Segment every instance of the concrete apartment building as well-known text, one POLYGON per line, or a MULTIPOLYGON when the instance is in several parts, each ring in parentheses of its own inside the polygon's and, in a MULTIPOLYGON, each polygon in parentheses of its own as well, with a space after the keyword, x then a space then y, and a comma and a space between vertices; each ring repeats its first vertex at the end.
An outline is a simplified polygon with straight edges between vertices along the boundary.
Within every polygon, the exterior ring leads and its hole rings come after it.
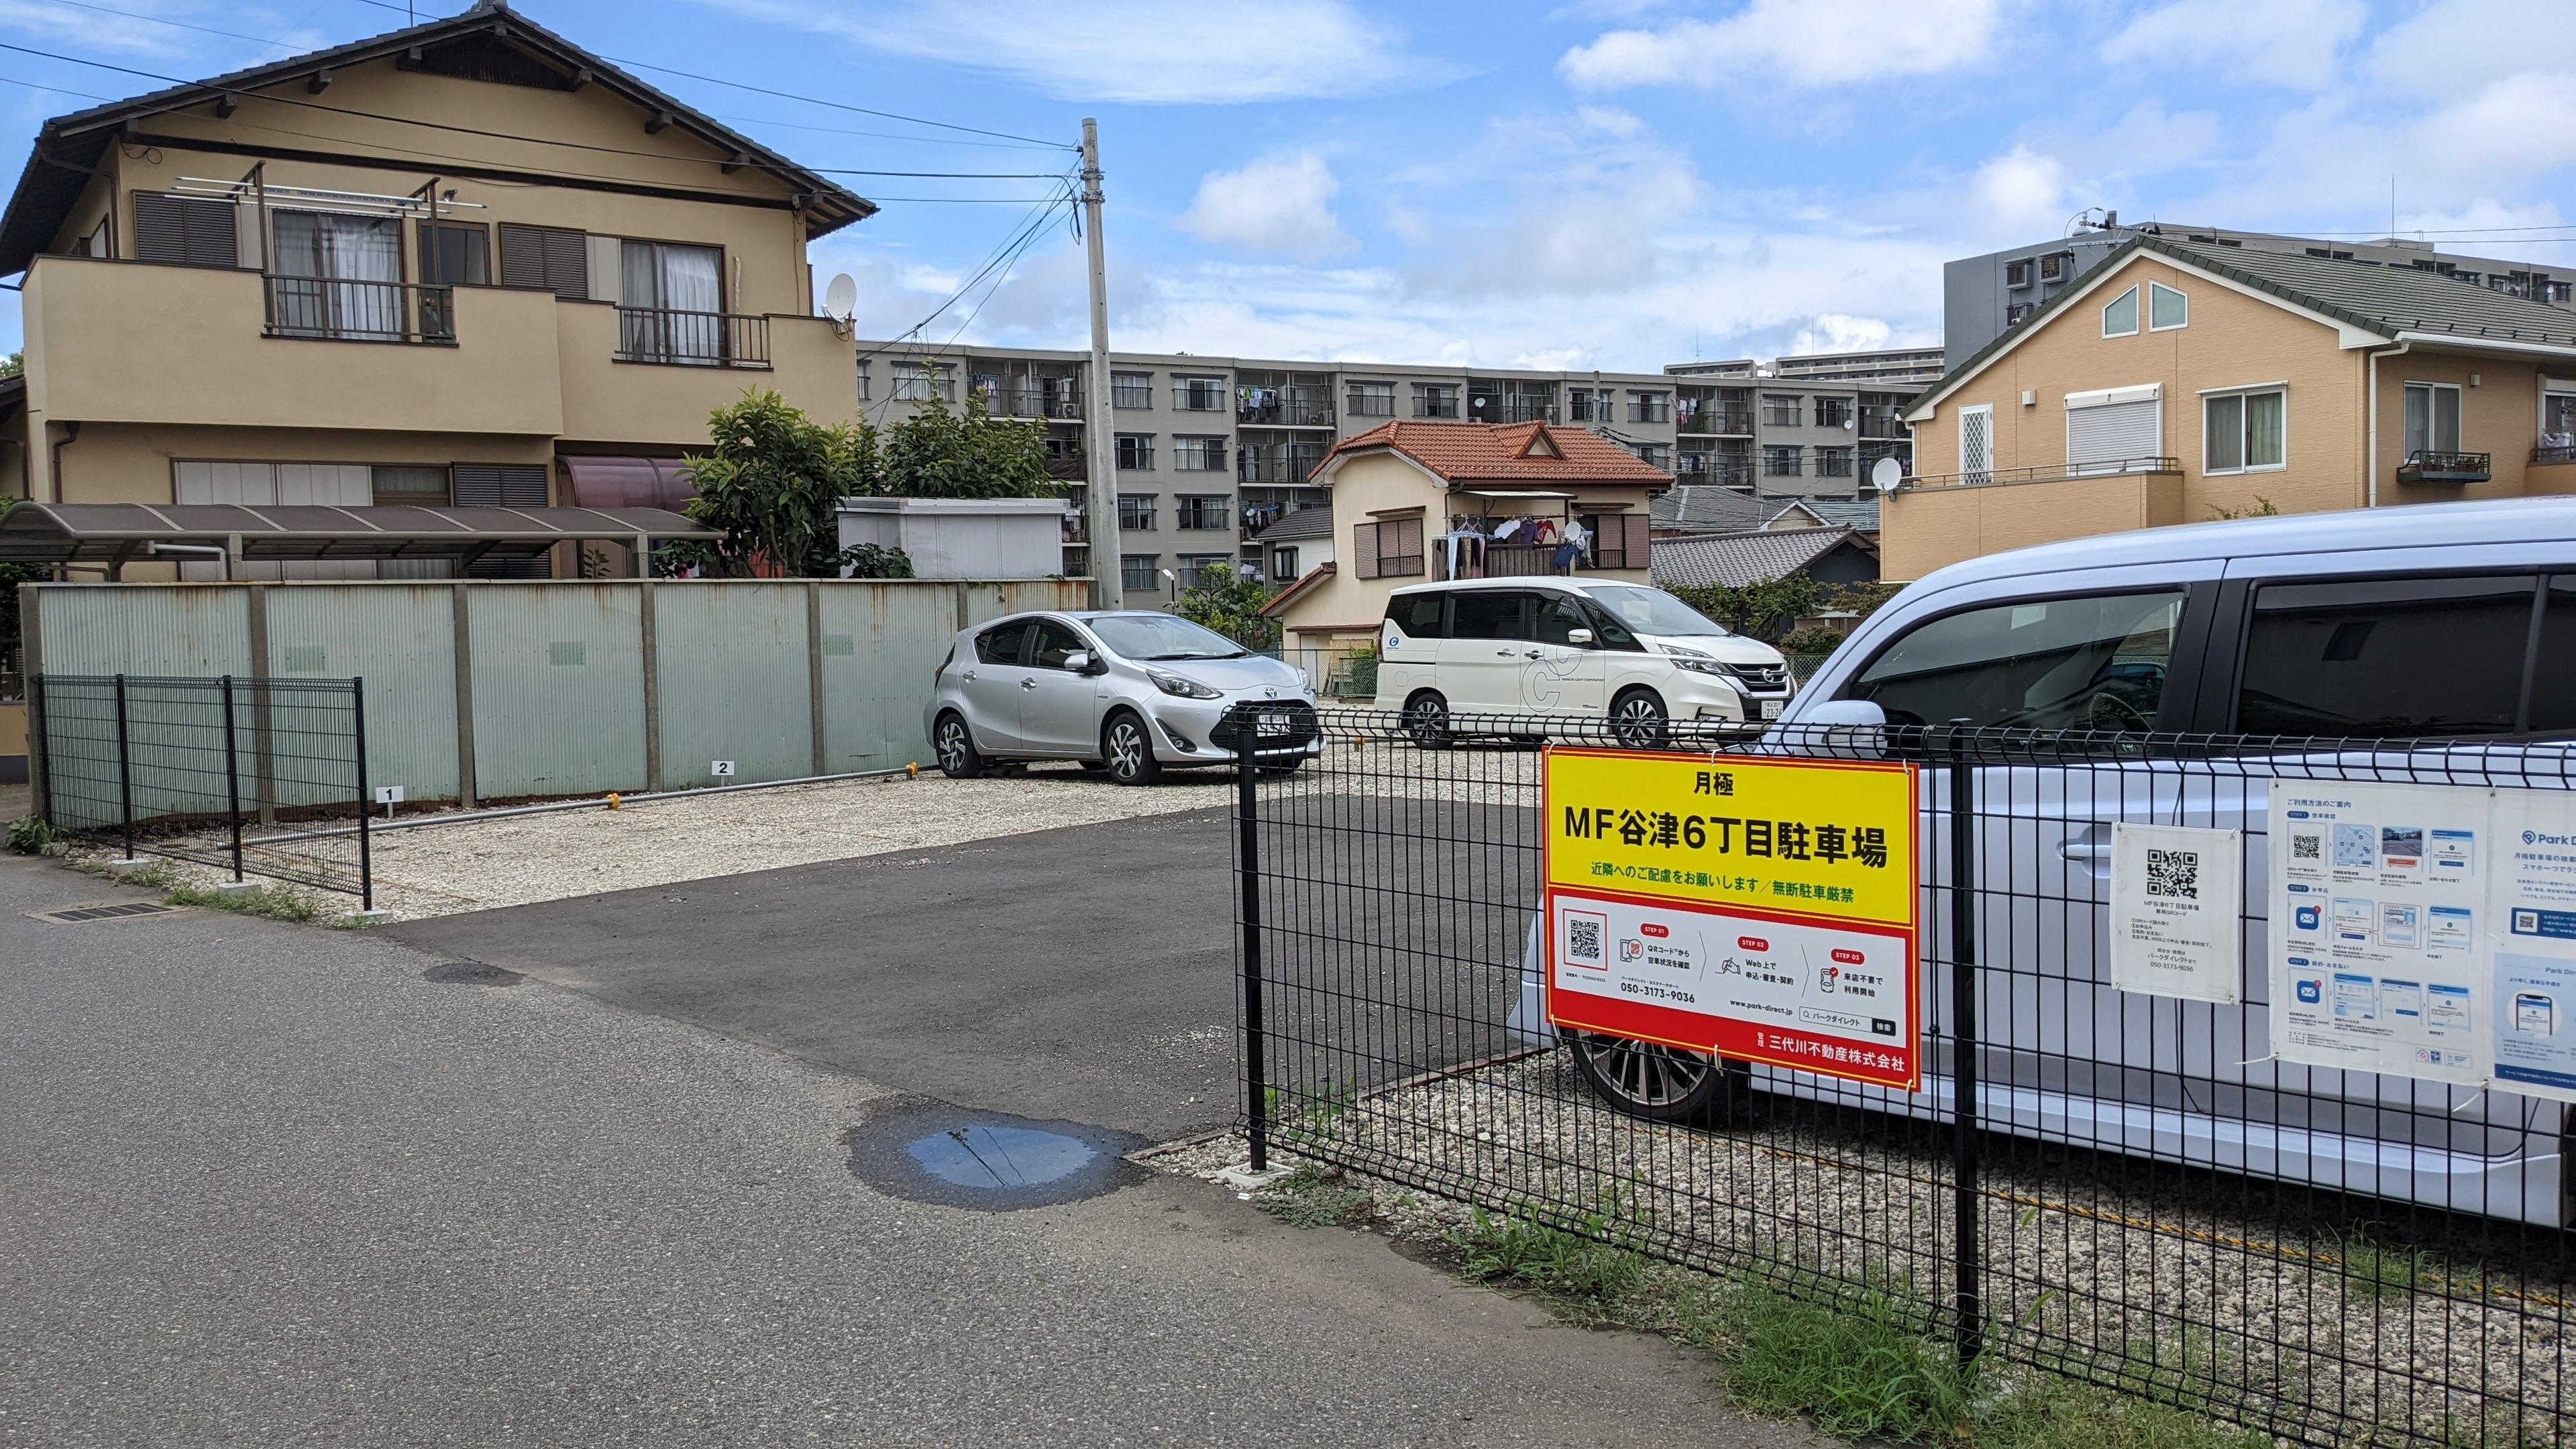
POLYGON ((2365 241, 2314 238, 2159 222, 2122 226, 2112 212, 2102 224, 2068 236, 1944 264, 1944 350, 1950 363, 1962 362, 2083 278, 2134 236, 2152 236, 2189 244, 2432 272, 2501 294, 2567 307, 2576 301, 2576 269, 2467 255, 2400 238, 2365 241))
POLYGON ((2299 513, 2470 499, 2576 494, 2576 311, 2410 267, 2135 235, 2068 290, 1957 366, 1906 409, 1917 435, 1918 471, 1882 503, 1884 576, 1908 581, 1961 559, 2052 541, 2260 512, 2299 513))
MULTIPOLYGON (((1687 484, 1741 488, 1773 495, 1851 499, 1877 456, 1910 457, 1910 438, 1897 413, 1904 400, 1941 374, 1939 349, 1895 351, 1676 365, 1658 373, 1382 366, 1174 354, 1113 353, 1109 426, 1115 430, 1122 586, 1131 603, 1169 603, 1201 569, 1220 563, 1250 567, 1277 584, 1281 555, 1256 537, 1289 513, 1331 502, 1312 476, 1334 445, 1391 421, 1542 422, 1587 426, 1687 484)), ((881 427, 936 395, 951 407, 979 391, 992 414, 1043 422, 1051 465, 1069 483, 1086 479, 1087 353, 860 344, 862 412, 881 427)), ((1080 518, 1067 517, 1066 573, 1087 573, 1091 558, 1080 518)), ((1311 546, 1295 555, 1301 573, 1318 561, 1311 546)))
MULTIPOLYGON (((852 417, 851 340, 813 309, 808 242, 872 214, 872 204, 498 4, 487 0, 462 15, 48 120, 0 224, 0 273, 23 273, 25 373, 0 385, 0 490, 47 505, 268 505, 346 531, 347 549, 319 548, 320 563, 265 564, 235 576, 377 576, 387 527, 417 526, 423 506, 675 507, 688 491, 676 460, 704 444, 709 410, 766 387, 826 421, 852 417)), ((384 571, 414 577, 497 570, 433 540, 384 571)), ((490 563, 506 574, 576 570, 578 544, 490 563)), ((172 575, 139 551, 110 570, 136 580, 172 575)))

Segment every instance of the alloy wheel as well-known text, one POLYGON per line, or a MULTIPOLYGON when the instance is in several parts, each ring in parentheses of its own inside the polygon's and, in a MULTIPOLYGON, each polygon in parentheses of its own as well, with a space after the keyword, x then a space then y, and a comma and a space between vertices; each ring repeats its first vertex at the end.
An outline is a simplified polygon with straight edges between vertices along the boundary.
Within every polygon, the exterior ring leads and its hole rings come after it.
POLYGON ((1670 1108, 1693 1098, 1716 1067, 1712 1057, 1662 1045, 1601 1036, 1585 1036, 1578 1045, 1598 1069, 1598 1080, 1626 1105, 1641 1108, 1670 1108))
POLYGON ((1135 781, 1142 773, 1147 745, 1140 728, 1131 720, 1121 719, 1110 726, 1108 741, 1108 767, 1113 777, 1122 783, 1135 781))
POLYGON ((1610 723, 1613 736, 1619 744, 1633 748, 1657 747, 1666 742, 1668 717, 1660 701, 1646 694, 1634 694, 1617 702, 1612 712, 1610 723))

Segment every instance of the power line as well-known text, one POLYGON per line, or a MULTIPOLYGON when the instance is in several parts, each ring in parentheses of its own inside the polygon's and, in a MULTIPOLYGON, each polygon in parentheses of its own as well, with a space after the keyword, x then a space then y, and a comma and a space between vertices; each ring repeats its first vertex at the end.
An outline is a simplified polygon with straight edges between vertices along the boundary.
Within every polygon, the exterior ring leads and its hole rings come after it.
POLYGON ((202 26, 156 16, 90 3, 86 0, 48 0, 48 2, 128 19, 160 24, 174 28, 277 47, 290 47, 287 42, 202 26))
POLYGON ((114 98, 18 79, 14 77, 0 76, 0 82, 14 84, 31 89, 98 101, 108 101, 114 98))

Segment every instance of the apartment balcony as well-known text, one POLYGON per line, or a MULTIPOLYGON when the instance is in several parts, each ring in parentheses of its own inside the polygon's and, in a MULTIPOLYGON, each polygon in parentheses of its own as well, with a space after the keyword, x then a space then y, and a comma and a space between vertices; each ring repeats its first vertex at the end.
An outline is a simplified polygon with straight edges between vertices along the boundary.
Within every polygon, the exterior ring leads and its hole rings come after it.
POLYGON ((2177 459, 2130 459, 2154 471, 2100 472, 2053 467, 1994 471, 1986 474, 1912 479, 1882 502, 1881 577, 1910 580, 1956 560, 2071 539, 2093 537, 2185 522, 2184 478, 2177 459), (2044 496, 2030 493, 2022 484, 2045 484, 2044 496))
POLYGON ((401 343, 453 346, 456 341, 455 288, 390 282, 351 281, 262 274, 267 336, 314 340, 401 343))
POLYGON ((986 405, 991 416, 1052 421, 1080 421, 1083 417, 1083 404, 1079 391, 1039 388, 1005 388, 1000 393, 989 396, 986 405))
POLYGON ((2492 454, 2484 452, 2417 450, 2408 452, 2398 466, 2396 476, 2399 481, 2414 483, 2471 483, 2488 481, 2492 476, 2492 454))
POLYGON ((1754 431, 1751 409, 1711 407, 1701 409, 1680 424, 1679 431, 1685 435, 1751 436, 1754 431))
POLYGON ((1172 406, 1174 410, 1186 412, 1222 412, 1232 404, 1232 391, 1221 384, 1180 384, 1172 388, 1172 406))
POLYGON ((1695 486, 1705 485, 1743 487, 1751 486, 1754 474, 1752 464, 1743 460, 1731 460, 1704 453, 1682 453, 1675 456, 1672 469, 1679 481, 1695 486))
POLYGON ((1861 438, 1885 441, 1910 439, 1910 427, 1901 420, 1901 409, 1892 407, 1866 406, 1859 410, 1858 434, 1861 438))
POLYGON ((769 319, 765 316, 629 307, 617 307, 619 334, 614 360, 629 363, 767 370, 771 367, 769 319))
POLYGON ((1607 399, 1595 399, 1585 396, 1569 397, 1565 410, 1567 419, 1574 423, 1611 423, 1615 421, 1616 405, 1607 399))
POLYGON ((1288 388, 1252 388, 1237 401, 1238 423, 1254 426, 1331 428, 1337 424, 1332 395, 1328 389, 1288 388))
POLYGON ((2143 456, 2075 464, 2062 463, 1937 475, 1907 476, 1901 485, 1905 491, 1929 491, 2058 482, 2120 476, 2180 476, 2183 470, 2180 459, 2172 456, 2143 456))
POLYGON ((1088 480, 1087 460, 1079 456, 1064 457, 1049 457, 1044 460, 1044 468, 1050 478, 1069 483, 1082 483, 1088 480))
POLYGON ((1298 485, 1306 482, 1322 461, 1322 453, 1250 447, 1237 449, 1237 482, 1246 485, 1298 485))
MULTIPOLYGON (((1553 399, 1529 396, 1502 396, 1486 394, 1470 396, 1467 416, 1472 421, 1494 423, 1558 422, 1559 411, 1553 399)), ((1606 406, 1600 417, 1593 421, 1608 421, 1606 406)))

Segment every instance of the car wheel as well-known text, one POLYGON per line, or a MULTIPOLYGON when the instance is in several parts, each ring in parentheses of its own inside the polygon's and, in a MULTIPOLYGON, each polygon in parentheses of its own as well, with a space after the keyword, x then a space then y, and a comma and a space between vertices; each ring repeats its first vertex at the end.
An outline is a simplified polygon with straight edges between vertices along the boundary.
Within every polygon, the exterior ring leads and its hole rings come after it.
POLYGON ((1093 774, 1103 773, 1109 768, 1106 760, 1083 760, 1078 762, 1080 768, 1083 772, 1093 774))
POLYGON ((1739 1062, 1678 1048, 1588 1033, 1566 1032, 1566 1040, 1589 1090, 1622 1113, 1660 1122, 1700 1125, 1726 1125, 1742 1119, 1751 1097, 1749 1066, 1739 1062))
POLYGON ((1636 688, 1624 692, 1612 703, 1609 720, 1611 733, 1618 744, 1631 748, 1659 748, 1668 743, 1670 736, 1668 712, 1662 699, 1650 689, 1636 688))
POLYGON ((973 779, 985 771, 986 761, 973 743, 970 731, 962 716, 952 711, 943 714, 938 718, 934 731, 933 744, 939 767, 949 778, 973 779))
POLYGON ((1403 729, 1417 748, 1428 750, 1447 748, 1451 742, 1448 706, 1444 697, 1435 691, 1422 691, 1407 701, 1403 715, 1403 729))
POLYGON ((1159 777, 1161 768, 1155 756, 1145 722, 1133 712, 1121 711, 1111 717, 1103 732, 1104 762, 1111 778, 1122 785, 1149 785, 1159 777))

